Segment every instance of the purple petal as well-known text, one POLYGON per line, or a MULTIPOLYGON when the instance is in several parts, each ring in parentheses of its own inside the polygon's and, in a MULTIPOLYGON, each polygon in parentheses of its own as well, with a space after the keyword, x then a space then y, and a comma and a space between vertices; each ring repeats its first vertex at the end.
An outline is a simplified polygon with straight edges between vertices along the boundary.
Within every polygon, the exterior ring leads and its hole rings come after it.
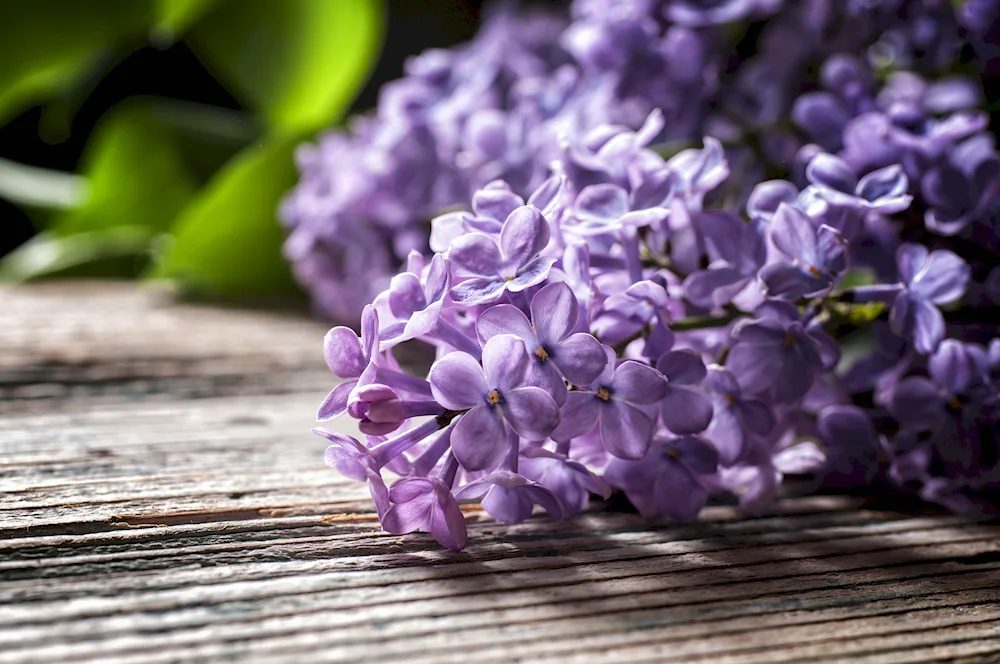
POLYGON ((938 250, 930 253, 919 272, 914 276, 910 283, 910 290, 939 305, 951 303, 959 299, 964 293, 970 277, 970 269, 964 260, 949 250, 938 250))
POLYGON ((496 243, 490 236, 480 233, 468 233, 455 239, 448 250, 448 257, 457 276, 469 276, 495 277, 499 276, 503 261, 500 250, 496 243))
MULTIPOLYGON (((513 211, 507 218, 500 233, 500 247, 505 263, 515 269, 525 265, 536 256, 549 243, 550 231, 548 223, 539 211, 532 206, 522 206, 513 211)), ((511 274, 502 276, 515 276, 511 274)))
POLYGON ((709 425, 712 419, 714 409, 710 399, 704 394, 691 388, 683 387, 672 387, 668 385, 668 393, 660 403, 661 417, 664 425, 672 432, 679 435, 694 434, 705 430, 709 425))
POLYGON ((436 302, 441 300, 450 287, 450 261, 439 254, 435 254, 430 262, 425 281, 425 301, 431 303, 436 302))
POLYGON ((868 202, 877 203, 876 209, 885 214, 892 214, 907 208, 911 201, 911 197, 907 195, 909 184, 907 177, 901 166, 896 164, 872 172, 862 177, 857 187, 857 193, 868 202))
POLYGON ((614 378, 611 386, 613 399, 626 401, 639 405, 652 404, 662 399, 666 392, 666 383, 663 376, 656 370, 649 366, 633 360, 626 360, 615 368, 614 378))
POLYGON ((346 411, 349 395, 356 385, 358 381, 347 381, 336 386, 331 391, 318 409, 317 420, 322 421, 326 421, 337 417, 346 411))
POLYGON ((422 310, 427 304, 422 286, 418 277, 410 273, 402 273, 393 277, 390 283, 389 296, 388 300, 391 313, 399 319, 408 319, 415 311, 422 310))
POLYGON ((907 427, 919 430, 933 430, 938 427, 943 417, 944 398, 941 394, 937 385, 928 379, 920 377, 911 377, 900 382, 892 394, 889 409, 893 416, 907 427))
POLYGON ((544 215, 550 213, 553 206, 557 204, 564 191, 566 179, 561 175, 553 175, 540 185, 529 197, 528 204, 533 206, 540 210, 544 215))
POLYGON ((798 189, 790 182, 783 180, 772 180, 756 184, 746 204, 747 214, 752 218, 770 219, 781 203, 793 203, 798 195, 798 189))
POLYGON ((853 194, 857 186, 857 178, 852 169, 841 159, 833 155, 825 153, 819 153, 809 163, 806 169, 806 177, 812 184, 820 184, 841 192, 853 194))
POLYGON ((571 288, 564 283, 557 282, 545 286, 537 292, 530 303, 531 319, 537 333, 539 340, 543 346, 553 347, 575 330, 579 317, 579 304, 571 288))
POLYGON ((552 357, 565 378, 573 385, 582 386, 590 386, 601 374, 607 365, 607 357, 603 346, 592 335, 585 333, 578 333, 569 336, 551 349, 552 357))
POLYGON ((673 197, 678 185, 678 179, 676 173, 671 169, 664 168, 646 176, 640 184, 632 192, 630 196, 630 209, 639 210, 657 207, 665 207, 673 197))
POLYGON ((551 435, 560 421, 559 409, 551 395, 539 388, 528 386, 505 391, 500 407, 512 429, 521 437, 534 441, 543 440, 551 435))
POLYGON ((483 367, 488 388, 500 390, 502 396, 506 396, 505 392, 522 384, 529 366, 528 352, 524 342, 518 338, 511 335, 501 335, 489 339, 483 348, 483 367))
POLYGON ((450 493, 443 495, 443 488, 438 491, 437 507, 431 509, 429 529, 436 541, 447 548, 457 551, 462 549, 467 544, 467 532, 464 517, 457 503, 450 493))
POLYGON ((611 400, 600 407, 599 421, 602 444, 609 453, 617 457, 627 459, 638 459, 643 457, 648 450, 654 427, 653 421, 639 409, 623 402, 611 400))
POLYGON ((824 224, 819 227, 816 235, 817 241, 817 253, 818 267, 834 274, 840 274, 846 268, 847 254, 847 242, 838 230, 824 224))
POLYGON ((949 394, 954 395, 964 392, 975 382, 987 382, 988 366, 986 353, 979 347, 966 344, 954 339, 946 339, 941 342, 936 351, 928 360, 929 373, 934 380, 945 388, 949 394))
POLYGON ((507 282, 505 287, 510 291, 516 293, 524 290, 540 283, 548 277, 551 267, 559 259, 552 257, 537 257, 529 262, 520 269, 514 279, 507 282))
POLYGON ((652 492, 656 502, 654 515, 665 514, 679 521, 694 521, 707 500, 708 493, 690 474, 680 463, 669 463, 663 465, 655 483, 652 492))
POLYGON ((499 409, 484 404, 473 408, 459 417, 456 422, 451 437, 451 450, 460 464, 469 471, 482 470, 496 465, 503 457, 508 444, 507 432, 499 409))
POLYGON ((531 516, 533 505, 529 496, 519 487, 508 487, 498 484, 491 486, 481 502, 482 506, 492 518, 499 522, 507 524, 516 524, 524 521, 531 516))
POLYGON ((493 303, 502 298, 505 288, 505 283, 498 278, 477 277, 460 282, 450 290, 449 295, 455 303, 465 306, 472 306, 493 303))
POLYGON ((796 474, 813 473, 822 469, 826 464, 826 457, 813 441, 805 441, 783 449, 772 458, 776 468, 781 472, 787 474, 796 474))
POLYGON ((685 436, 668 442, 669 447, 676 451, 679 461, 695 475, 709 475, 716 472, 719 461, 718 451, 710 444, 700 438, 692 436, 685 436))
POLYGON ((713 365, 708 366, 706 377, 703 382, 703 386, 711 392, 736 398, 740 397, 740 390, 739 385, 732 373, 717 365, 713 365))
POLYGON ((395 503, 404 503, 412 501, 431 493, 433 489, 432 481, 422 477, 420 478, 405 478, 394 483, 390 490, 390 500, 395 503))
POLYGON ((890 324, 893 332, 905 338, 912 338, 917 351, 926 355, 932 353, 944 337, 945 327, 943 315, 935 306, 923 298, 915 296, 908 292, 903 292, 898 295, 890 312, 890 324))
POLYGON ((916 279, 928 257, 928 249, 923 245, 911 243, 904 243, 899 246, 896 255, 896 261, 901 281, 908 285, 916 279))
POLYGON ((771 408, 767 406, 764 402, 754 399, 741 400, 736 403, 742 425, 748 430, 755 434, 762 436, 769 434, 775 425, 775 418, 771 408))
POLYGON ((743 233, 744 222, 731 212, 718 210, 714 210, 700 213, 694 217, 695 226, 702 235, 712 260, 722 259, 733 265, 740 263, 742 250, 741 241, 743 233))
POLYGON ((739 282, 745 278, 736 269, 729 267, 716 267, 705 270, 694 272, 685 279, 682 285, 685 298, 697 306, 704 308, 713 308, 726 304, 730 298, 726 297, 729 293, 722 290, 739 282))
POLYGON ((410 533, 421 530, 427 527, 433 499, 429 496, 392 505, 382 517, 381 522, 382 528, 387 532, 399 535, 410 533))
POLYGON ((463 352, 453 352, 436 361, 431 367, 428 376, 432 393, 436 401, 446 408, 453 410, 463 410, 482 404, 490 388, 487 384, 483 370, 473 357, 463 352))
POLYGON ((598 398, 590 392, 574 391, 568 394, 567 399, 560 412, 560 421, 558 426, 551 435, 554 441, 566 441, 586 434, 593 430, 597 423, 599 413, 598 398))
POLYGON ((517 208, 524 205, 523 199, 506 188, 498 187, 487 186, 475 192, 472 199, 473 210, 477 216, 490 218, 498 220, 504 220, 517 208))
POLYGON ((355 378, 359 377, 369 362, 364 354, 360 340, 354 331, 346 327, 336 327, 328 331, 324 339, 324 355, 327 365, 334 374, 341 378, 355 378))
POLYGON ((764 285, 768 296, 778 298, 784 298, 790 300, 796 300, 804 296, 822 292, 832 286, 832 281, 828 278, 817 277, 790 263, 773 263, 764 267, 760 272, 760 278, 764 285))
POLYGON ((485 310, 480 316, 476 324, 477 336, 482 345, 494 337, 503 334, 516 336, 533 349, 538 343, 531 323, 521 310, 510 304, 499 304, 485 310))
POLYGON ((612 184, 595 184, 583 188, 578 195, 576 203, 576 216, 580 221, 607 225, 611 225, 629 211, 628 194, 623 188, 612 184))
POLYGON ((816 231, 808 217, 800 210, 787 204, 781 203, 771 223, 770 236, 776 247, 787 256, 800 259, 809 265, 816 265, 816 231))
POLYGON ((741 459, 745 452, 745 437, 744 428, 741 419, 735 410, 729 406, 714 409, 714 416, 706 434, 713 443, 718 451, 723 464, 729 466, 734 464, 741 459))
POLYGON ((754 394, 766 391, 779 377, 779 369, 782 359, 773 347, 757 344, 740 343, 733 346, 727 361, 726 367, 737 379, 743 391, 754 394))
POLYGON ((700 356, 690 350, 678 350, 665 353, 657 360, 656 369, 666 376, 671 384, 692 385, 699 383, 707 377, 707 370, 700 356))
POLYGON ((378 315, 375 309, 372 305, 366 305, 362 311, 361 322, 361 333, 360 340, 362 351, 366 365, 371 358, 378 350, 377 346, 379 338, 379 324, 378 315))

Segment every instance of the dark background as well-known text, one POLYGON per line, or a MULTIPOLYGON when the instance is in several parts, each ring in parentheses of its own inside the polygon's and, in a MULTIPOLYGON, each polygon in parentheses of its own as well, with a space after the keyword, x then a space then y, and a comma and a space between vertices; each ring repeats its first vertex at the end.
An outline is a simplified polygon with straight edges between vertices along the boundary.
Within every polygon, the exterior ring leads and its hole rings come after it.
MULTIPOLYGON (((207 71, 186 44, 179 42, 167 48, 145 47, 130 54, 100 80, 75 113, 67 136, 47 136, 41 106, 30 109, 0 129, 0 156, 23 164, 69 172, 75 171, 88 138, 100 118, 112 107, 129 97, 147 95, 204 103, 231 109, 240 109, 239 104, 207 71)), ((385 39, 382 52, 370 78, 352 107, 352 113, 364 111, 375 106, 380 85, 401 76, 405 59, 428 48, 448 46, 471 39, 479 25, 483 2, 479 0, 389 0, 385 39)), ((0 256, 5 255, 32 236, 35 230, 24 211, 0 198, 0 256)))

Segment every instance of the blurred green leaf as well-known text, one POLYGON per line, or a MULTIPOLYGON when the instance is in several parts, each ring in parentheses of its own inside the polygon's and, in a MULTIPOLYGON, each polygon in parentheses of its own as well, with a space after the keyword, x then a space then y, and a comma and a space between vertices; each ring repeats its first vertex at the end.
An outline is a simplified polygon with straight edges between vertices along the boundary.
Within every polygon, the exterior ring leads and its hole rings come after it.
POLYGON ((154 120, 149 111, 149 105, 141 100, 122 102, 102 119, 87 145, 82 161, 82 173, 88 181, 89 196, 79 208, 69 211, 54 221, 52 231, 61 236, 122 226, 143 226, 155 233, 167 230, 175 218, 197 191, 198 183, 187 167, 175 143, 173 132, 154 120))
POLYGON ((46 232, 36 236, 6 256, 0 264, 0 281, 21 282, 45 277, 62 276, 101 276, 134 277, 148 264, 154 233, 148 228, 127 226, 81 233, 65 237, 46 232))
POLYGON ((287 136, 248 148, 231 160, 199 194, 181 214, 173 228, 174 239, 152 272, 151 277, 177 280, 186 286, 220 295, 261 296, 295 292, 296 288, 287 264, 280 251, 285 234, 276 217, 276 210, 281 197, 295 184, 297 173, 293 159, 294 148, 301 137, 287 136))
POLYGON ((218 0, 154 0, 154 19, 151 31, 151 36, 154 42, 162 42, 171 43, 181 34, 217 4, 218 0))
POLYGON ((24 165, 0 157, 0 197, 20 206, 56 209, 73 208, 79 206, 86 197, 87 185, 85 179, 77 175, 24 165))
POLYGON ((220 5, 195 26, 190 35, 191 45, 204 63, 250 107, 263 113, 276 130, 292 132, 317 129, 331 124, 341 117, 364 82, 378 54, 383 34, 383 0, 231 0, 220 5))
POLYGON ((111 58, 114 52, 145 32, 150 7, 146 0, 39 0, 17 2, 9 1, 0 2, 0 125, 38 101, 71 85, 76 78, 86 75, 104 59, 111 58))

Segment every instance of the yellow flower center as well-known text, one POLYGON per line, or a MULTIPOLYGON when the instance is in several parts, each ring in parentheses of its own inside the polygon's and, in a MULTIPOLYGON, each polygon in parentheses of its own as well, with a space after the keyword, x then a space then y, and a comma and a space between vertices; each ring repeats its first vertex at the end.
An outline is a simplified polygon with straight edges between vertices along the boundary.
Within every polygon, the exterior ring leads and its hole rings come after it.
POLYGON ((609 401, 610 397, 610 391, 605 387, 600 387, 597 392, 597 397, 604 401, 609 401))
POLYGON ((539 346, 534 351, 534 355, 542 362, 546 361, 549 357, 548 353, 543 347, 539 346))
POLYGON ((814 266, 808 265, 805 270, 812 276, 817 278, 821 276, 822 273, 821 270, 814 266))
POLYGON ((515 279, 517 277, 515 276, 507 276, 503 278, 504 282, 509 282, 515 279))
POLYGON ((790 347, 794 344, 795 338, 793 334, 790 332, 785 334, 784 341, 784 347, 790 347))
POLYGON ((488 401, 491 405, 495 405, 499 403, 501 399, 501 396, 498 390, 492 390, 487 394, 488 401))
POLYGON ((952 395, 948 400, 948 404, 953 411, 958 411, 962 410, 962 405, 958 398, 952 395))

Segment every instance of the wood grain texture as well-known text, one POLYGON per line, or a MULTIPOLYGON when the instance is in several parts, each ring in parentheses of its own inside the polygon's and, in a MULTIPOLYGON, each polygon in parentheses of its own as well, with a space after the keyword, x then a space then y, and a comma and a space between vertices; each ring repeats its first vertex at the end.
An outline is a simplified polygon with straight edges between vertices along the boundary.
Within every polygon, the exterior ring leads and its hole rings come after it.
POLYGON ((992 662, 1000 651, 1000 527, 944 515, 873 510, 859 497, 786 499, 764 518, 745 519, 730 507, 711 507, 696 524, 651 523, 598 505, 564 524, 537 517, 513 528, 495 524, 475 506, 466 506, 471 544, 461 553, 446 552, 425 535, 393 536, 380 532, 365 487, 340 477, 322 464, 323 441, 309 434, 315 409, 331 382, 319 352, 324 326, 296 316, 171 304, 160 295, 128 286, 51 284, 0 293, 0 663, 109 662, 665 662, 992 662))

